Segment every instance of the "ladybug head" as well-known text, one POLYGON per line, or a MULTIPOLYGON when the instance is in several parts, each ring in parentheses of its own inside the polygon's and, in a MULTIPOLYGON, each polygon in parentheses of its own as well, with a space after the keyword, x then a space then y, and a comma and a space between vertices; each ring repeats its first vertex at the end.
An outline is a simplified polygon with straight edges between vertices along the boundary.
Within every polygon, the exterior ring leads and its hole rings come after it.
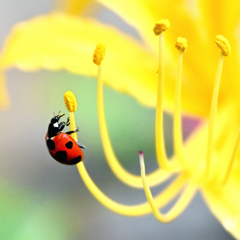
POLYGON ((60 111, 57 115, 52 118, 50 122, 53 124, 58 122, 61 117, 65 115, 64 113, 62 114, 60 114, 60 111))

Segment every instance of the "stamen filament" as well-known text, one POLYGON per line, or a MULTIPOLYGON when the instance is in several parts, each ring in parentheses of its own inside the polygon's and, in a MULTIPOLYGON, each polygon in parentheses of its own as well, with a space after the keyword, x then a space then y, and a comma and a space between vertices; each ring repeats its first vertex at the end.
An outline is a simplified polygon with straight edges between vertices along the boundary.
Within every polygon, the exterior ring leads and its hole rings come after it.
MULTIPOLYGON (((95 196, 95 198, 99 200, 104 206, 117 213, 120 214, 128 216, 138 216, 147 214, 152 211, 151 210, 149 206, 148 202, 141 204, 132 206, 120 204, 111 199, 104 194, 94 183, 88 174, 85 167, 83 162, 79 162, 77 165, 77 168, 81 177, 91 193, 95 196)), ((69 112, 70 114, 70 126, 71 130, 75 130, 75 123, 74 116, 73 112, 69 112)), ((77 139, 77 134, 76 136, 72 136, 76 141, 77 139)))
MULTIPOLYGON (((128 205, 120 204, 106 196, 95 184, 90 177, 85 167, 83 162, 81 162, 77 164, 77 166, 78 170, 86 186, 96 199, 106 207, 111 210, 119 214, 127 216, 138 216, 145 215, 151 212, 151 209, 148 202, 136 205, 131 205, 133 206, 128 205)), ((178 178, 171 183, 168 189, 162 192, 157 196, 155 198, 156 203, 157 207, 161 207, 163 206, 170 201, 175 197, 185 181, 185 179, 181 177, 182 178, 178 178)))
POLYGON ((175 93, 175 102, 174 121, 174 126, 173 124, 174 130, 174 147, 177 158, 183 165, 184 162, 183 152, 182 145, 183 147, 182 138, 182 130, 181 111, 181 94, 182 74, 183 53, 186 49, 180 48, 179 47, 178 43, 184 41, 186 44, 186 39, 180 38, 178 38, 176 45, 176 46, 179 50, 179 55, 178 59, 177 72, 176 82, 175 93))
POLYGON ((179 198, 173 207, 168 213, 164 214, 159 211, 157 206, 156 205, 154 200, 145 175, 145 167, 143 154, 140 153, 140 157, 141 175, 145 193, 148 201, 151 207, 152 211, 154 215, 157 220, 163 223, 168 223, 172 221, 180 215, 185 209, 186 208, 193 197, 196 191, 196 188, 192 185, 188 184, 179 198))
POLYGON ((221 50, 216 76, 215 81, 213 93, 212 97, 210 113, 209 120, 209 126, 207 143, 206 162, 206 173, 209 178, 213 177, 212 176, 211 170, 212 166, 212 157, 214 129, 215 122, 217 114, 218 95, 220 86, 223 63, 224 56, 228 56, 231 52, 231 48, 229 43, 227 39, 221 35, 217 35, 215 38, 215 42, 217 45, 221 50))
POLYGON ((148 202, 142 204, 130 206, 131 205, 126 205, 120 204, 106 196, 94 183, 87 172, 83 162, 80 162, 77 166, 79 172, 85 184, 89 190, 97 200, 110 210, 122 215, 129 216, 139 216, 147 214, 151 212, 148 202))
MULTIPOLYGON (((132 206, 120 204, 111 199, 104 194, 94 183, 88 174, 85 167, 83 162, 79 162, 77 165, 77 168, 86 186, 87 186, 89 190, 95 197, 97 199, 105 206, 116 213, 128 216, 138 216, 147 214, 151 212, 148 202, 141 204, 132 206)), ((75 130, 76 128, 74 116, 73 112, 69 112, 70 116, 70 126, 71 130, 75 130)), ((77 139, 77 134, 76 136, 72 136, 76 141, 77 139)))
MULTIPOLYGON (((101 136, 103 148, 105 155, 107 161, 112 171, 116 176, 120 180, 127 185, 137 188, 143 188, 142 183, 141 177, 136 175, 132 174, 125 170, 119 162, 116 156, 112 147, 108 132, 107 127, 104 111, 103 92, 103 82, 101 76, 101 65, 99 65, 98 68, 97 79, 98 77, 97 83, 98 81, 97 90, 97 102, 98 114, 100 134, 101 136)), ((173 175, 177 170, 170 173, 165 170, 157 169, 151 173, 147 176, 150 186, 155 186, 163 182, 167 179, 173 175)))
POLYGON ((163 101, 164 71, 164 42, 163 31, 159 36, 159 57, 158 76, 158 80, 157 99, 156 110, 155 125, 156 153, 158 164, 163 168, 169 169, 169 163, 166 154, 164 138, 163 123, 163 101))
POLYGON ((226 169, 222 183, 225 184, 226 184, 230 176, 233 166, 234 163, 236 159, 237 155, 239 151, 240 145, 240 129, 239 127, 235 141, 231 155, 228 165, 228 167, 226 169))
MULTIPOLYGON (((148 202, 136 205, 131 205, 133 206, 128 205, 120 204, 106 196, 95 184, 90 177, 85 167, 83 162, 80 162, 77 166, 79 172, 86 186, 96 199, 106 207, 111 210, 119 214, 127 216, 138 216, 145 215, 151 212, 151 209, 148 202)), ((161 207, 165 205, 174 198, 182 187, 185 182, 185 177, 181 176, 179 176, 170 184, 167 190, 165 190, 159 194, 153 199, 156 203, 157 207, 161 207)))
MULTIPOLYGON (((76 129, 75 118, 74 117, 74 113, 73 112, 69 112, 70 124, 70 130, 73 131, 76 129)), ((75 132, 70 135, 72 136, 74 140, 77 140, 77 133, 75 132)))
POLYGON ((220 85, 221 79, 222 70, 223 66, 223 61, 224 55, 223 57, 222 51, 219 60, 216 76, 215 81, 213 93, 212 97, 210 113, 209 118, 209 125, 208 134, 207 145, 206 164, 206 173, 209 178, 211 175, 211 162, 212 158, 213 142, 214 130, 217 113, 218 96, 219 92, 220 85))
POLYGON ((177 176, 161 193, 154 198, 154 201, 157 208, 159 208, 163 207, 176 197, 177 195, 185 184, 186 180, 185 176, 182 174, 181 174, 177 176))

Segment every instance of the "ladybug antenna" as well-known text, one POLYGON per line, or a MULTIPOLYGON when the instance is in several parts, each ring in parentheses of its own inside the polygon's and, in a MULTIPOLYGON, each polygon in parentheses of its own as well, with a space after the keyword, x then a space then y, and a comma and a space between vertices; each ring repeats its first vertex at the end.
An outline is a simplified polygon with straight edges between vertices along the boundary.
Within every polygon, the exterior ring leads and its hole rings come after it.
POLYGON ((65 113, 61 113, 60 110, 57 116, 61 117, 65 115, 65 113))
POLYGON ((53 112, 54 118, 55 116, 55 112, 53 112))

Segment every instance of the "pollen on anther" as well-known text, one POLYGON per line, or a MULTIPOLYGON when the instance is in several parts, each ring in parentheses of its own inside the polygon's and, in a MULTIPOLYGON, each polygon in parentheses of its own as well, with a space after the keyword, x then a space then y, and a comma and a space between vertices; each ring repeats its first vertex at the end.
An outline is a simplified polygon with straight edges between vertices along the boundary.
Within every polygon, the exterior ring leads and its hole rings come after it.
POLYGON ((93 61, 95 64, 99 66, 102 62, 104 58, 106 52, 106 48, 105 45, 98 43, 93 54, 93 61))
POLYGON ((154 25, 153 31, 156 36, 160 35, 163 31, 166 31, 169 27, 170 29, 170 21, 167 19, 161 19, 160 21, 156 22, 155 27, 154 25))
POLYGON ((228 56, 230 54, 231 50, 230 44, 226 38, 221 35, 217 35, 215 38, 215 42, 220 49, 222 50, 222 54, 225 56, 228 56))
POLYGON ((178 37, 176 43, 175 42, 175 47, 180 51, 185 52, 187 49, 187 39, 180 37, 178 37))
POLYGON ((67 91, 64 95, 64 99, 66 107, 67 108, 69 112, 75 112, 77 109, 77 103, 76 98, 72 91, 67 91))

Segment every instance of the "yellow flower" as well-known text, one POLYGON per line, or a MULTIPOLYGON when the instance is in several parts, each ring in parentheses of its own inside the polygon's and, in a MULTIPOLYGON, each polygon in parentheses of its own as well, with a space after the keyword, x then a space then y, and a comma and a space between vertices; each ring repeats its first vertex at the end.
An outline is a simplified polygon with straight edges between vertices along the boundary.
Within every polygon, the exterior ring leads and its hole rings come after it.
MULTIPOLYGON (((158 92, 156 114, 156 147, 159 165, 161 167, 146 176, 143 155, 142 151, 139 152, 141 171, 141 177, 130 174, 119 163, 112 148, 107 129, 104 112, 103 99, 103 84, 101 75, 102 61, 105 55, 105 46, 98 44, 93 55, 93 61, 98 67, 98 85, 97 89, 98 101, 98 112, 100 132, 107 161, 115 175, 123 182, 135 188, 142 188, 142 183, 146 194, 148 202, 137 205, 131 206, 120 204, 106 196, 93 182, 87 172, 82 161, 77 165, 79 172, 88 188, 99 201, 108 208, 117 213, 128 216, 140 216, 152 212, 157 219, 161 222, 167 223, 173 220, 187 207, 197 190, 201 191, 223 224, 234 236, 239 237, 239 222, 238 193, 231 192, 239 181, 238 173, 232 172, 233 168, 233 164, 237 156, 240 143, 240 130, 236 134, 236 138, 234 143, 231 142, 232 147, 232 151, 226 152, 224 156, 219 156, 215 150, 215 146, 213 142, 218 124, 216 123, 217 103, 224 57, 229 55, 231 49, 227 39, 220 35, 216 36, 215 41, 218 46, 221 50, 215 81, 208 127, 206 136, 206 127, 194 136, 184 148, 182 142, 181 117, 180 109, 183 54, 187 49, 187 42, 185 38, 178 37, 175 45, 179 52, 175 92, 174 129, 174 144, 176 156, 172 160, 168 160, 165 153, 164 145, 162 124, 163 120, 163 86, 164 76, 163 71, 164 67, 163 56, 163 31, 159 36, 159 58, 158 81, 158 92), (173 177, 175 174, 175 178, 165 190, 153 198, 149 186, 155 186, 173 177), (181 195, 171 210, 164 214, 158 211, 178 195, 181 195), (199 146, 203 141, 207 142, 206 146, 199 146), (94 60, 101 58, 101 62, 94 60), (224 194, 231 194, 227 196, 224 194)), ((70 129, 75 129, 72 125, 70 129)))
MULTIPOLYGON (((159 163, 162 167, 147 176, 147 181, 150 186, 155 186, 176 173, 181 173, 167 189, 154 199, 155 205, 159 208, 163 206, 182 189, 182 195, 176 205, 166 218, 156 211, 146 182, 143 161, 143 153, 140 154, 144 187, 155 216, 161 221, 169 221, 176 217, 186 206, 196 189, 200 189, 211 209, 227 230, 231 232, 235 237, 240 238, 240 209, 238 200, 240 196, 240 180, 239 176, 240 168, 240 161, 238 153, 239 138, 238 131, 240 119, 238 98, 239 94, 239 73, 238 68, 239 58, 239 1, 229 2, 223 0, 219 1, 147 1, 141 0, 123 1, 97 0, 116 13, 137 30, 140 36, 140 40, 129 36, 116 28, 100 23, 93 19, 79 17, 75 14, 84 11, 81 2, 86 6, 87 1, 81 1, 72 0, 68 6, 68 13, 54 12, 43 16, 39 16, 27 22, 16 25, 5 42, 0 61, 0 68, 1 72, 12 66, 16 66, 24 70, 36 70, 43 68, 52 70, 65 69, 73 73, 93 75, 94 71, 90 54, 97 41, 105 43, 110 54, 104 61, 107 70, 104 74, 104 82, 116 89, 130 94, 147 106, 155 107, 157 101, 156 128, 156 148, 159 163), (162 52, 158 67, 157 62, 156 38, 150 28, 160 17, 170 19, 173 30, 167 32, 164 50, 166 56, 165 65, 164 102, 160 101, 163 89, 158 87, 156 76, 157 69, 161 83, 163 69, 162 52), (162 108, 175 113, 174 127, 174 137, 176 158, 169 162, 166 158, 161 128, 162 124, 162 108), (203 117, 203 123, 182 147, 181 128, 180 105, 174 103, 174 99, 180 104, 180 95, 183 114, 203 117), (215 65, 217 61, 217 50, 212 46, 213 38, 220 33, 227 37, 233 49, 223 68, 221 85, 218 92, 223 58, 230 49, 222 51, 215 81, 215 65), (189 41, 189 48, 186 53, 184 64, 183 79, 181 74, 182 54, 180 50, 177 72, 177 85, 176 98, 174 88, 176 76, 175 68, 176 56, 172 46, 178 36, 185 36, 189 41), (210 115, 209 121, 204 120, 210 115), (182 78, 182 91, 180 86, 182 78), (233 165, 235 156, 237 160, 233 165)), ((142 181, 140 177, 127 173, 117 160, 111 146, 103 112, 101 69, 100 63, 98 75, 98 101, 100 128, 104 148, 109 164, 119 179, 133 187, 142 187, 142 181)), ((104 205, 117 212, 127 215, 140 215, 148 213, 152 210, 147 203, 132 207, 122 205, 114 202, 102 193, 94 184, 89 177, 82 163, 77 165, 84 180, 93 193, 104 205)), ((222 43, 222 38, 217 38, 217 44, 222 43)))

